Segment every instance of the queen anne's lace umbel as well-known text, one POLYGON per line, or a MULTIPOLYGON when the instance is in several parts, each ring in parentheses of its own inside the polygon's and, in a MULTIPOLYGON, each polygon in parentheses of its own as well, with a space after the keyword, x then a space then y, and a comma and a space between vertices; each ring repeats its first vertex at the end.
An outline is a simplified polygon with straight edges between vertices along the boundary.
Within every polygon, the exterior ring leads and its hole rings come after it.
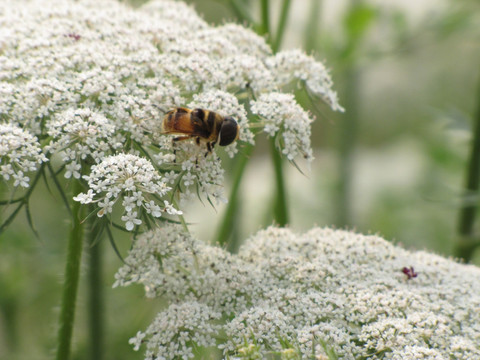
MULTIPOLYGON (((311 160, 310 133, 311 115, 300 108, 292 95, 283 92, 283 86, 295 82, 302 84, 336 110, 341 110, 330 77, 323 64, 299 51, 286 51, 274 55, 264 39, 245 27, 233 24, 212 27, 200 18, 191 7, 181 2, 166 0, 154 1, 134 10, 116 1, 94 1, 33 0, 5 2, 0 10, 0 120, 21 128, 35 136, 46 146, 45 153, 48 157, 59 154, 64 166, 65 178, 80 178, 92 164, 98 164, 106 157, 120 152, 136 154, 146 151, 150 160, 163 172, 175 192, 180 193, 180 203, 198 194, 209 199, 222 201, 223 171, 215 154, 205 157, 205 146, 198 146, 192 141, 177 142, 173 148, 171 135, 161 134, 161 122, 166 111, 178 106, 201 107, 234 117, 240 126, 239 141, 226 147, 226 152, 232 157, 243 143, 253 143, 252 120, 270 136, 276 138, 276 144, 290 161, 301 155, 311 160)), ((33 170, 32 166, 15 173, 5 167, 3 176, 17 176, 15 185, 29 186, 24 172, 33 170)), ((2 163, 8 167, 8 159, 2 157, 2 163)))
POLYGON ((209 246, 184 233, 176 226, 144 234, 139 238, 117 274, 115 287, 137 283, 143 285, 148 297, 160 296, 170 302, 145 332, 141 331, 131 341, 138 348, 144 343, 153 358, 186 358, 200 348, 212 345, 212 336, 217 338, 216 346, 224 351, 225 358, 266 358, 273 354, 281 354, 282 358, 297 359, 431 359, 480 359, 480 271, 477 267, 460 264, 426 252, 408 252, 376 236, 363 236, 351 232, 316 228, 300 236, 287 229, 269 228, 248 239, 236 256, 221 249, 209 246), (401 270, 411 266, 418 276, 410 278, 401 270), (182 310, 177 324, 172 318, 172 313, 182 310), (185 332, 185 318, 190 318, 185 332), (326 357, 333 353, 338 357, 326 357))
POLYGON ((89 189, 87 193, 81 193, 73 199, 83 204, 98 203, 98 217, 111 213, 115 204, 119 198, 123 199, 122 206, 125 210, 121 218, 125 223, 127 230, 132 230, 135 225, 139 225, 143 222, 139 218, 139 212, 145 211, 155 218, 160 217, 163 211, 173 215, 181 214, 181 210, 177 212, 167 200, 163 200, 165 204, 162 208, 153 200, 154 196, 162 198, 171 190, 148 160, 129 154, 121 154, 114 156, 110 156, 92 167, 91 174, 84 177, 88 182, 89 189))

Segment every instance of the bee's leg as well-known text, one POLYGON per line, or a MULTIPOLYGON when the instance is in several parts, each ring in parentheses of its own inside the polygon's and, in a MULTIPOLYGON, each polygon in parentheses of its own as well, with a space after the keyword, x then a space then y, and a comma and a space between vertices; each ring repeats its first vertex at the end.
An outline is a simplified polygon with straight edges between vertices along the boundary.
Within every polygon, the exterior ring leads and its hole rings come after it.
POLYGON ((173 142, 175 143, 176 142, 185 140, 193 138, 190 136, 181 136, 173 138, 173 142))
POLYGON ((208 150, 205 155, 206 158, 208 155, 208 154, 212 153, 215 143, 216 142, 207 142, 207 150, 208 150))
POLYGON ((176 163, 176 152, 177 150, 175 145, 176 143, 175 139, 172 139, 172 148, 174 157, 173 162, 174 163, 176 163))
MULTIPOLYGON (((196 137, 195 141, 198 147, 199 146, 201 145, 201 141, 200 137, 196 137)), ((197 155, 195 162, 196 167, 198 168, 198 157, 197 155)))
POLYGON ((205 159, 208 155, 208 154, 212 152, 211 142, 210 144, 210 142, 207 142, 207 152, 205 154, 205 159))

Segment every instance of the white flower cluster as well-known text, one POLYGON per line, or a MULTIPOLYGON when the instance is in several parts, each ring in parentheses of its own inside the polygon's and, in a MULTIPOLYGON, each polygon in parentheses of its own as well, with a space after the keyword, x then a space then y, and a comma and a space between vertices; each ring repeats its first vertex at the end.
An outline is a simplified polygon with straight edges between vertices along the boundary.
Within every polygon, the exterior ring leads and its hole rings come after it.
POLYGON ((251 102, 251 112, 263 118, 265 125, 264 130, 271 138, 276 136, 276 145, 291 162, 297 157, 299 153, 303 155, 305 159, 312 160, 313 156, 310 141, 312 119, 307 112, 297 104, 292 94, 276 93, 271 93, 261 94, 258 100, 251 102))
POLYGON ((72 177, 80 178, 81 172, 81 165, 89 156, 94 163, 100 163, 103 158, 113 150, 118 149, 122 147, 121 139, 115 138, 115 126, 104 116, 94 112, 87 108, 69 109, 55 115, 54 120, 47 122, 47 133, 52 138, 51 145, 47 147, 48 152, 60 152, 66 168, 65 177, 68 178, 72 177))
POLYGON ((221 313, 216 313, 209 307, 204 304, 196 302, 185 302, 179 305, 175 304, 171 306, 165 311, 159 314, 145 332, 138 332, 135 338, 130 339, 130 343, 134 345, 137 351, 145 337, 153 337, 156 341, 147 343, 147 350, 145 354, 145 358, 150 359, 158 359, 158 353, 168 354, 173 358, 189 359, 194 357, 193 349, 190 344, 194 343, 196 351, 203 348, 213 347, 216 343, 216 337, 221 328, 218 322, 221 317, 221 313), (160 352, 157 344, 163 344, 160 352), (159 327, 164 331, 158 332, 159 327))
POLYGON ((43 153, 36 137, 31 134, 26 130, 14 124, 0 124, 0 175, 6 181, 13 179, 15 187, 20 186, 27 188, 29 185, 29 177, 24 173, 35 171, 41 163, 48 161, 43 153))
POLYGON ((290 83, 295 80, 303 81, 309 91, 323 99, 330 105, 333 110, 345 111, 339 104, 336 92, 332 91, 333 83, 323 64, 308 56, 299 50, 287 50, 279 53, 275 56, 268 59, 266 63, 269 68, 277 75, 275 78, 278 85, 281 86, 290 83))
POLYGON ((142 224, 141 217, 143 211, 155 218, 161 217, 162 212, 167 212, 172 215, 181 215, 181 211, 176 210, 167 200, 163 200, 163 209, 157 204, 158 200, 165 196, 171 188, 167 186, 153 166, 148 160, 131 154, 121 154, 107 157, 97 165, 92 166, 90 175, 83 176, 88 182, 89 189, 87 193, 81 193, 73 199, 83 204, 96 203, 100 209, 97 214, 99 217, 113 212, 113 207, 120 197, 123 199, 122 204, 124 212, 121 218, 125 223, 127 230, 132 230, 134 226, 142 224))
MULTIPOLYGON (((186 193, 197 193, 222 200, 223 173, 209 162, 218 162, 215 154, 205 155, 206 147, 192 146, 194 140, 177 142, 173 148, 171 135, 161 134, 161 122, 166 111, 179 106, 201 107, 234 117, 240 125, 240 141, 254 143, 248 118, 257 113, 270 120, 275 113, 275 121, 266 121, 265 132, 284 140, 278 143, 289 160, 300 154, 311 157, 309 125, 312 120, 300 109, 291 95, 282 93, 283 85, 298 79, 336 110, 340 110, 329 74, 322 64, 298 51, 288 51, 273 55, 265 40, 246 28, 233 24, 212 27, 200 18, 191 7, 181 2, 169 0, 157 0, 135 10, 115 1, 94 1, 31 0, 27 1, 4 2, 0 11, 0 118, 21 126, 42 139, 49 137, 48 154, 59 152, 64 162, 66 178, 81 176, 86 158, 98 164, 103 157, 117 153, 121 145, 125 153, 145 152, 167 171, 175 173, 171 178, 177 185, 183 178, 186 193), (250 101, 257 99, 255 113, 249 113, 250 101), (276 104, 286 98, 289 105, 276 108, 276 104), (183 165, 182 161, 192 162, 199 166, 183 165), (268 114, 258 108, 264 105, 269 110, 268 114)), ((237 153, 237 143, 225 147, 231 157, 237 153)))
POLYGON ((480 359, 480 269, 424 252, 413 253, 397 247, 376 236, 363 236, 351 232, 316 228, 302 235, 298 235, 287 229, 270 228, 250 238, 235 256, 219 248, 208 246, 173 227, 143 234, 126 259, 126 263, 117 273, 115 287, 138 283, 144 286, 149 297, 160 296, 170 303, 145 332, 139 332, 132 342, 138 348, 145 343, 149 358, 186 358, 198 354, 196 346, 212 346, 214 337, 225 358, 265 358, 279 354, 286 359, 418 359, 480 359), (180 310, 178 324, 171 316, 180 310))

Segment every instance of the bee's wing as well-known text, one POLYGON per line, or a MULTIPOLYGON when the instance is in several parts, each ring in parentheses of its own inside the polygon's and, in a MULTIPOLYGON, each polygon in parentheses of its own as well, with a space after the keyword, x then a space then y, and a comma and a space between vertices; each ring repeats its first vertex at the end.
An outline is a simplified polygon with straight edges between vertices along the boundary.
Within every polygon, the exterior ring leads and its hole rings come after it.
POLYGON ((192 130, 193 130, 192 134, 203 138, 207 138, 209 137, 211 132, 209 131, 207 123, 203 120, 196 116, 192 115, 190 119, 190 125, 192 130))
POLYGON ((180 120, 175 121, 174 128, 163 129, 163 134, 187 134, 193 137, 197 136, 204 137, 208 137, 208 129, 207 129, 204 121, 197 117, 193 115, 185 113, 184 115, 182 112, 180 120))
POLYGON ((195 135, 194 133, 194 129, 189 119, 184 119, 181 121, 177 121, 175 124, 175 128, 163 129, 163 133, 168 134, 190 134, 195 135))

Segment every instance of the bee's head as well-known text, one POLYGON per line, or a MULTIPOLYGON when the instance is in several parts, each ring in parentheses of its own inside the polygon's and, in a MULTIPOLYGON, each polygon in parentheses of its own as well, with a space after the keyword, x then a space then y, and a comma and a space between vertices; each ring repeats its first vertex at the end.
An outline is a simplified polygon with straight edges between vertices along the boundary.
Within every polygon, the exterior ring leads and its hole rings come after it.
POLYGON ((239 138, 239 126, 235 120, 231 116, 227 116, 222 123, 219 134, 219 146, 226 146, 232 143, 239 138))

